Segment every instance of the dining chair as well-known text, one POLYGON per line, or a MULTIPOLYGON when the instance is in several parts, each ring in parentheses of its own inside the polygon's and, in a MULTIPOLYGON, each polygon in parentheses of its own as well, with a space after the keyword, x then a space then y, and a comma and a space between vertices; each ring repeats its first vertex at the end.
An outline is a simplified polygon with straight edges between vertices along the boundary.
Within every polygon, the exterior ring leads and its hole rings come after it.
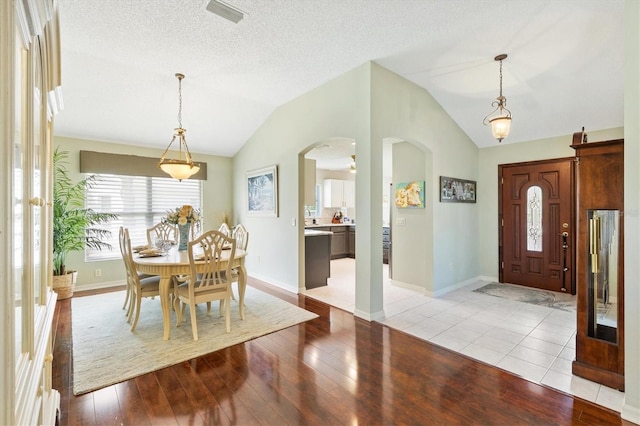
POLYGON ((231 236, 231 231, 227 223, 224 222, 219 226, 218 231, 222 233, 226 236, 228 237, 231 236))
POLYGON ((130 304, 128 312, 128 322, 132 322, 130 330, 134 331, 139 318, 142 297, 152 297, 159 296, 159 288, 160 276, 152 276, 141 279, 135 267, 128 229, 123 229, 123 243, 124 253, 123 257, 127 274, 127 287, 130 288, 130 304))
POLYGON ((188 253, 191 270, 187 281, 174 287, 174 308, 177 319, 177 327, 184 321, 184 306, 189 305, 193 338, 197 342, 198 336, 196 317, 196 304, 207 302, 207 316, 210 316, 211 302, 216 300, 220 301, 220 316, 224 307, 226 332, 230 333, 230 287, 231 265, 234 259, 236 247, 235 240, 216 230, 206 232, 188 244, 188 253), (227 245, 231 248, 224 251, 226 261, 222 262, 223 250, 227 245), (227 262, 226 254, 230 255, 227 262))
POLYGON ((178 226, 165 222, 160 222, 152 227, 147 229, 147 241, 150 246, 153 246, 155 239, 170 240, 176 243, 178 242, 178 226))
MULTIPOLYGON (((249 234, 245 226, 240 224, 235 227, 233 231, 232 236, 236 241, 236 248, 242 250, 246 252, 248 246, 249 234)), ((239 277, 237 268, 232 268, 231 275, 231 283, 238 282, 239 277)), ((231 288, 231 296, 233 300, 235 300, 235 296, 233 292, 233 288, 231 288)))
MULTIPOLYGON (((127 275, 126 283, 125 300, 122 309, 126 310, 125 314, 128 318, 129 314, 130 305, 129 304, 131 300, 131 290, 130 281, 128 278, 128 271, 126 271, 127 275)), ((124 238, 124 227, 120 226, 119 231, 119 246, 122 258, 125 263, 125 269, 127 268, 126 263, 127 262, 126 258, 126 254, 124 246, 125 243, 124 238)))
MULTIPOLYGON (((128 318, 130 313, 132 297, 132 291, 131 286, 127 278, 126 286, 126 290, 125 299, 122 309, 126 310, 125 314, 128 318)), ((122 258, 125 260, 124 232, 125 228, 121 226, 119 229, 119 245, 122 258)), ((147 274, 140 272, 136 272, 140 280, 150 277, 155 276, 153 275, 147 274)))

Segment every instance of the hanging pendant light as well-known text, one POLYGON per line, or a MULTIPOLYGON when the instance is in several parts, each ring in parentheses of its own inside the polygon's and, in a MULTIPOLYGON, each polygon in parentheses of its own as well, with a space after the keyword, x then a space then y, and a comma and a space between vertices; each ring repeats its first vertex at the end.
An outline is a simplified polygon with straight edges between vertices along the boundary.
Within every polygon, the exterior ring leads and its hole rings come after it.
POLYGON ((158 167, 175 179, 180 180, 187 179, 199 171, 200 167, 193 161, 186 142, 185 135, 186 130, 182 126, 182 97, 181 82, 184 77, 184 74, 176 73, 175 75, 179 82, 179 104, 178 121, 179 127, 175 129, 176 133, 162 155, 158 164, 158 167), (179 139, 178 159, 167 159, 166 156, 171 146, 176 139, 179 139))
POLYGON ((493 59, 500 62, 500 93, 496 100, 491 104, 496 109, 484 118, 483 123, 485 125, 491 124, 492 133, 494 138, 495 138, 500 142, 509 135, 511 120, 511 112, 506 107, 506 97, 503 96, 502 91, 502 61, 507 58, 508 54, 500 54, 493 59))

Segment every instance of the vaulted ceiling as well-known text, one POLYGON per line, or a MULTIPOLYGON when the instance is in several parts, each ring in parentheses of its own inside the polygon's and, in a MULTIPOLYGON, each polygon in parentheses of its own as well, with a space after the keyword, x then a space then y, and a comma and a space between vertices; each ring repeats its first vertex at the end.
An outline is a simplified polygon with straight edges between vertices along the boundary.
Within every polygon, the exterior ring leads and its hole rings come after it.
POLYGON ((228 0, 246 15, 237 25, 205 10, 209 0, 58 0, 61 32, 64 109, 56 119, 55 135, 166 148, 177 125, 178 83, 174 73, 183 72, 183 124, 191 152, 233 156, 277 107, 370 60, 375 62, 427 89, 479 148, 497 144, 482 122, 499 92, 499 64, 492 58, 505 52, 503 90, 513 115, 512 132, 503 144, 574 133, 584 125, 588 131, 623 126, 624 0, 228 0))

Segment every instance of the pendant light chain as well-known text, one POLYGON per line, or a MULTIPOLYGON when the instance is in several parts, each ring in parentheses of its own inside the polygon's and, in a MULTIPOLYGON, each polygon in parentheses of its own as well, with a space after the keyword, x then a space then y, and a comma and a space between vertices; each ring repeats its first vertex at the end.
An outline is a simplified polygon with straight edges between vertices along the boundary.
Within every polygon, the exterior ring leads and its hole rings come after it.
POLYGON ((499 76, 500 82, 500 92, 499 94, 500 98, 503 98, 502 85, 503 76, 502 65, 502 60, 500 60, 499 76))
POLYGON ((178 77, 179 83, 179 109, 177 118, 179 124, 179 128, 182 128, 182 94, 181 85, 183 76, 182 76, 178 74, 176 76, 178 77))

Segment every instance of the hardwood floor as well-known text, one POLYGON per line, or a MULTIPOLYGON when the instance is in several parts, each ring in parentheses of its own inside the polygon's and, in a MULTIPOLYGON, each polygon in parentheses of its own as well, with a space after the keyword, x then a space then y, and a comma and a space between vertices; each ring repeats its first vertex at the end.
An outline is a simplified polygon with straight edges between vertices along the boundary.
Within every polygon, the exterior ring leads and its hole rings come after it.
POLYGON ((72 390, 72 370, 71 299, 58 301, 54 323, 55 335, 53 369, 53 387, 61 392, 60 425, 116 425, 215 424, 262 425, 419 424, 479 424, 483 425, 550 424, 631 425, 614 412, 578 398, 566 395, 449 351, 375 322, 371 323, 355 318, 352 314, 303 296, 293 296, 251 278, 249 284, 320 315, 317 319, 160 370, 87 394, 74 396, 72 390))

